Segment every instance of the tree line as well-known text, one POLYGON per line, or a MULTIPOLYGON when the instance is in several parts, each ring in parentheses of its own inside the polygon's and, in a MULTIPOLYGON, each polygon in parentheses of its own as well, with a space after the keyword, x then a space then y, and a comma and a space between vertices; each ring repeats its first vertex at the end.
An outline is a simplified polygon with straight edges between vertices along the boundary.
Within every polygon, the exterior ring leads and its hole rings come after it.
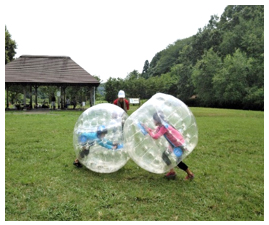
POLYGON ((148 99, 153 95, 158 92, 170 94, 180 99, 190 106, 215 107, 236 108, 245 109, 264 110, 264 5, 230 5, 225 8, 223 13, 220 18, 215 15, 211 16, 209 22, 203 29, 199 28, 196 34, 188 38, 176 41, 165 49, 155 54, 151 62, 145 61, 142 73, 135 70, 129 73, 125 79, 117 78, 111 78, 104 84, 106 93, 105 98, 108 102, 112 102, 117 96, 118 90, 122 89, 125 90, 127 97, 138 97, 142 99, 148 99))

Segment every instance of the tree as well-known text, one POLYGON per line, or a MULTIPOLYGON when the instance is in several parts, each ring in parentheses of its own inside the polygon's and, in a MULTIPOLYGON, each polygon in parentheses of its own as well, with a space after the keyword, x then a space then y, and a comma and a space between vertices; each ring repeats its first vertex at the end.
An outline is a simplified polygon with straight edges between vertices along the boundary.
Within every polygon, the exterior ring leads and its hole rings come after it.
POLYGON ((212 82, 213 78, 218 72, 221 67, 222 67, 222 63, 220 57, 214 52, 212 48, 204 54, 201 60, 198 61, 195 66, 192 73, 192 78, 196 93, 198 96, 201 103, 205 106, 211 106, 215 104, 216 100, 215 98, 214 100, 215 91, 217 90, 213 90, 213 86, 212 82))
POLYGON ((143 77, 147 79, 148 77, 149 63, 149 62, 147 59, 144 64, 144 66, 142 72, 141 77, 143 77))
POLYGON ((235 107, 238 108, 242 107, 243 100, 247 94, 248 83, 247 80, 248 75, 251 70, 251 64, 252 58, 248 59, 245 53, 243 53, 238 48, 233 55, 227 55, 224 60, 222 69, 217 72, 213 78, 213 83, 212 81, 213 86, 214 94, 216 98, 219 103, 225 106, 235 107))
POLYGON ((165 73, 170 72, 171 67, 178 63, 178 59, 179 55, 180 52, 189 41, 189 39, 186 39, 182 40, 178 40, 173 44, 168 45, 167 48, 156 54, 152 60, 151 64, 150 62, 149 76, 160 76, 165 73))
POLYGON ((264 6, 250 6, 246 5, 244 6, 240 6, 227 6, 224 12, 221 17, 218 27, 223 34, 223 40, 220 46, 220 50, 223 56, 234 53, 236 49, 239 49, 246 52, 248 56, 252 57, 262 54, 264 45, 263 43, 264 33, 264 6))
POLYGON ((17 45, 15 41, 11 39, 11 36, 8 30, 7 29, 6 25, 5 28, 5 64, 6 64, 12 61, 13 60, 16 53, 15 49, 17 49, 17 45))
POLYGON ((119 90, 124 90, 124 80, 120 78, 112 78, 110 77, 106 83, 105 86, 105 97, 106 101, 110 102, 111 103, 116 99, 118 94, 119 90))
POLYGON ((129 73, 125 79, 126 80, 131 80, 138 79, 140 76, 139 72, 137 70, 133 70, 133 71, 129 73))
POLYGON ((23 86, 21 85, 16 85, 12 86, 12 84, 9 88, 8 94, 8 98, 11 103, 12 104, 16 103, 21 100, 21 96, 23 92, 23 86))
POLYGON ((163 74, 159 77, 156 79, 159 79, 160 86, 161 90, 161 92, 168 94, 175 95, 173 96, 179 97, 176 95, 178 95, 177 91, 178 81, 179 77, 175 76, 174 77, 170 71, 169 73, 163 74))
POLYGON ((144 99, 148 97, 146 96, 147 92, 146 79, 142 78, 141 78, 135 81, 135 88, 136 92, 134 96, 133 94, 133 97, 139 97, 140 99, 144 99))
POLYGON ((247 93, 244 99, 243 100, 243 108, 247 109, 256 110, 264 110, 264 87, 258 88, 260 87, 254 86, 253 87, 247 88, 246 91, 247 93))
POLYGON ((192 46, 191 51, 189 54, 191 55, 190 59, 193 65, 195 65, 197 61, 201 59, 205 52, 211 48, 216 52, 218 51, 219 45, 221 43, 222 39, 222 35, 219 29, 218 28, 218 22, 217 22, 220 18, 215 15, 210 17, 212 18, 209 20, 209 24, 202 29, 200 27, 196 35, 193 36, 193 41, 191 45, 192 46))
POLYGON ((161 51, 155 54, 155 55, 151 61, 150 64, 148 71, 149 77, 155 76, 157 75, 156 68, 158 67, 158 63, 162 55, 164 50, 162 51, 161 51))

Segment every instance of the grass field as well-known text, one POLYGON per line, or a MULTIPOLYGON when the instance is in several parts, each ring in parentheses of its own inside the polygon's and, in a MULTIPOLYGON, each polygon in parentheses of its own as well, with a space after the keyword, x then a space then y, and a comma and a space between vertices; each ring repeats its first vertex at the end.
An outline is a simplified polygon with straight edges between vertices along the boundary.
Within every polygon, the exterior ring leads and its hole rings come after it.
MULTIPOLYGON (((169 181, 159 175, 148 172, 137 166, 133 161, 129 160, 125 166, 115 173, 107 174, 99 174, 89 170, 84 167, 79 169, 72 165, 75 155, 73 148, 72 131, 81 111, 49 111, 42 113, 19 111, 5 112, 5 221, 12 221, 39 220, 45 221, 82 220, 113 221, 117 220, 174 221, 260 221, 264 220, 264 112, 203 108, 190 108, 195 115, 199 130, 199 141, 197 147, 184 161, 195 174, 195 178, 192 182, 184 181, 185 173, 177 169, 177 179, 169 181)), ((136 106, 131 106, 129 114, 136 110, 136 106)))

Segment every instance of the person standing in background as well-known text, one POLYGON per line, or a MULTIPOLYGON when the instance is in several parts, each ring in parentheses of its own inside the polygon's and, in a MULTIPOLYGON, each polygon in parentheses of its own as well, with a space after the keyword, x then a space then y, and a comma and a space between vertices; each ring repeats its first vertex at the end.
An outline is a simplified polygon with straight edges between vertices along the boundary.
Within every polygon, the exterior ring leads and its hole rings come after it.
POLYGON ((118 93, 118 98, 115 100, 114 100, 113 104, 118 106, 121 107, 127 114, 127 110, 129 110, 129 102, 126 98, 125 100, 125 92, 122 90, 121 89, 118 93))

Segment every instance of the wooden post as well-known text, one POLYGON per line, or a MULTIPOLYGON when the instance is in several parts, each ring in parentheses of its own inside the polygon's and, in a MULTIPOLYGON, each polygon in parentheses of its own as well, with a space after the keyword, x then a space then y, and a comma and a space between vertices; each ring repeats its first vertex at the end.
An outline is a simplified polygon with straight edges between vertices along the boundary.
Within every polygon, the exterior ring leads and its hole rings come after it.
POLYGON ((29 108, 32 109, 32 85, 30 83, 30 104, 29 108))
POLYGON ((61 85, 61 96, 60 94, 61 100, 61 109, 65 108, 63 106, 63 97, 64 99, 63 94, 63 89, 64 89, 61 85))
POLYGON ((36 85, 34 86, 35 90, 35 103, 36 107, 38 107, 37 102, 37 90, 38 86, 36 85))
POLYGON ((6 104, 7 108, 8 109, 9 109, 9 105, 8 92, 9 87, 10 86, 6 85, 6 102, 7 106, 6 104))

